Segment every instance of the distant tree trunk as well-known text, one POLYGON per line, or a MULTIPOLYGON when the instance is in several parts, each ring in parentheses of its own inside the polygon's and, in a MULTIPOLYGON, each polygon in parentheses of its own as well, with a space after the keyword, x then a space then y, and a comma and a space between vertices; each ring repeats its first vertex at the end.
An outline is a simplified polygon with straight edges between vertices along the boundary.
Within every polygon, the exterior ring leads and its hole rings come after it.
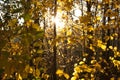
POLYGON ((118 36, 117 41, 117 47, 119 51, 120 49, 120 22, 119 24, 120 20, 120 17, 119 19, 120 15, 120 9, 116 9, 117 13, 118 11, 117 22, 116 20, 118 28, 117 31, 118 36))
MULTIPOLYGON (((92 45, 92 39, 89 39, 88 37, 87 48, 86 46, 85 50, 88 54, 88 55, 86 59, 87 59, 87 64, 90 64, 91 59, 93 55, 93 51, 88 48, 88 46, 89 48, 91 43, 92 45)), ((86 1, 87 5, 87 12, 88 16, 92 17, 91 12, 91 5, 92 7, 91 1, 86 1)), ((93 26, 92 25, 91 21, 92 23, 91 18, 90 20, 87 24, 88 28, 89 26, 93 26)), ((88 29, 87 34, 87 35, 91 35, 92 36, 93 35, 92 31, 89 31, 88 29)))

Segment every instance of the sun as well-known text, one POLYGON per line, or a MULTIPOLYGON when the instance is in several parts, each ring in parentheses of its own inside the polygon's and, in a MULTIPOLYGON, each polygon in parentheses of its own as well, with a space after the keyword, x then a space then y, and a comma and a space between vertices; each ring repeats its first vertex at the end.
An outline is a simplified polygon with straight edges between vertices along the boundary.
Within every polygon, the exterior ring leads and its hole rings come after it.
MULTIPOLYGON (((68 22, 66 18, 63 18, 63 15, 67 15, 68 18, 69 14, 68 16, 66 12, 61 10, 62 9, 58 9, 57 12, 56 17, 52 17, 52 21, 56 24, 56 30, 57 32, 61 32, 61 30, 62 30, 67 26, 65 25, 69 23, 66 22, 68 22)), ((79 18, 82 14, 81 10, 80 10, 78 5, 76 5, 76 7, 74 9, 74 14, 72 15, 73 19, 73 22, 75 20, 79 20, 79 18)))
POLYGON ((58 11, 57 12, 56 17, 52 17, 52 21, 56 24, 56 31, 59 32, 64 29, 66 21, 65 23, 65 21, 62 17, 63 13, 58 11))

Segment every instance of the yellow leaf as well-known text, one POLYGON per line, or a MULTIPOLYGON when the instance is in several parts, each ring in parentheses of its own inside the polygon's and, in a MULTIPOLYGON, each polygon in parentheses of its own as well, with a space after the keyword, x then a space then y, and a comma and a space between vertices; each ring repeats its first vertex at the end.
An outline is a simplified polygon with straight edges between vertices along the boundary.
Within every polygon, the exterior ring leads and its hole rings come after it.
POLYGON ((56 72, 56 73, 59 77, 63 75, 64 71, 63 73, 63 70, 58 69, 56 72))
POLYGON ((41 53, 39 54, 43 53, 43 50, 38 50, 37 53, 41 53))
POLYGON ((79 76, 77 72, 73 72, 73 74, 77 79, 79 76))
POLYGON ((30 72, 29 71, 30 66, 28 65, 26 65, 25 70, 26 72, 30 72))
POLYGON ((31 22, 27 21, 26 24, 27 27, 29 28, 31 24, 31 22))
POLYGON ((93 51, 95 51, 94 47, 93 47, 91 44, 89 48, 93 51))
POLYGON ((109 3, 111 1, 109 0, 103 0, 106 2, 104 3, 109 3))
POLYGON ((61 1, 62 0, 58 0, 56 1, 60 3, 61 1))
POLYGON ((113 76, 112 78, 109 79, 111 80, 115 80, 113 76))
POLYGON ((22 80, 22 78, 20 74, 17 75, 17 80, 22 80))
POLYGON ((95 64, 96 62, 96 60, 91 60, 91 64, 95 64))
POLYGON ((120 54, 120 52, 117 51, 116 54, 118 57, 120 54))
POLYGON ((80 73, 81 70, 80 70, 79 66, 76 66, 74 69, 74 71, 80 73))
POLYGON ((26 65, 25 70, 27 73, 32 73, 33 71, 32 67, 29 66, 31 65, 26 65))
POLYGON ((92 0, 85 0, 89 2, 92 0))
POLYGON ((85 80, 83 77, 81 80, 85 80))
POLYGON ((13 20, 9 21, 8 26, 13 27, 14 27, 17 22, 17 19, 11 19, 13 20))
POLYGON ((96 63, 95 66, 96 68, 101 69, 101 67, 99 63, 96 63))
POLYGON ((109 49, 113 49, 113 46, 109 46, 109 49))
POLYGON ((38 6, 42 5, 41 4, 41 3, 37 1, 36 4, 38 6))
POLYGON ((89 28, 89 31, 93 31, 94 29, 91 25, 89 28))
POLYGON ((106 45, 103 45, 102 43, 101 47, 104 51, 106 49, 106 45))
POLYGON ((94 37, 92 35, 88 35, 88 38, 91 39, 94 37))
POLYGON ((75 41, 74 40, 73 38, 69 38, 67 39, 68 43, 69 44, 75 41))
POLYGON ((69 36, 73 33, 70 31, 69 31, 67 32, 67 36, 69 36))
POLYGON ((100 43, 101 45, 102 41, 101 40, 97 40, 98 44, 100 43))
POLYGON ((85 71, 90 72, 92 72, 94 70, 90 68, 86 68, 88 69, 85 71))
POLYGON ((98 16, 95 18, 99 21, 101 18, 102 17, 98 16))
POLYGON ((29 68, 29 73, 32 73, 33 71, 32 67, 29 68))
POLYGON ((104 50, 106 49, 106 45, 101 42, 103 41, 99 40, 96 42, 98 42, 97 46, 104 50))
POLYGON ((114 50, 117 51, 117 47, 115 45, 114 50))
POLYGON ((50 76, 48 74, 42 73, 42 78, 47 79, 45 80, 49 80, 48 79, 50 76))
POLYGON ((110 39, 113 40, 115 38, 112 36, 110 36, 110 39))
POLYGON ((98 5, 98 9, 102 8, 101 7, 101 5, 98 5))
POLYGON ((67 79, 69 79, 70 76, 68 74, 64 73, 64 77, 67 79))
POLYGON ((72 2, 74 0, 69 0, 67 1, 72 2))
POLYGON ((36 69, 36 76, 39 77, 40 73, 39 69, 36 69))
POLYGON ((113 36, 117 37, 119 35, 116 33, 114 33, 113 36))
POLYGON ((77 80, 77 76, 76 78, 75 76, 70 79, 72 80, 77 80))
POLYGON ((39 25, 34 23, 32 26, 32 27, 38 31, 40 30, 40 29, 39 25))
POLYGON ((85 63, 82 61, 79 62, 80 66, 81 65, 85 63))

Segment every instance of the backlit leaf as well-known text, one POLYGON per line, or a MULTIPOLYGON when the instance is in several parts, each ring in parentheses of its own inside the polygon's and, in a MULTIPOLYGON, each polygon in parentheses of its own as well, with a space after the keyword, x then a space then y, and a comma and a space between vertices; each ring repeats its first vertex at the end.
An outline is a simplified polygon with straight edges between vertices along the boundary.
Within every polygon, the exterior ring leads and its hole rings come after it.
POLYGON ((66 79, 69 79, 70 76, 66 73, 63 74, 66 79))
POLYGON ((43 50, 37 50, 37 53, 41 53, 39 54, 43 53, 43 50))
POLYGON ((64 71, 63 73, 63 70, 58 69, 56 72, 56 73, 59 77, 63 75, 64 71))

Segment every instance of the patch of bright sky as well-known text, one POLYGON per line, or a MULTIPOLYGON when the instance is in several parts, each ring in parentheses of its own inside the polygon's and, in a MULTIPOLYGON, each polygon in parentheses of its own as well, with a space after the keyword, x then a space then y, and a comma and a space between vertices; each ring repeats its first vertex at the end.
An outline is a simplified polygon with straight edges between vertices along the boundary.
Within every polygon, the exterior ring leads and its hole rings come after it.
POLYGON ((3 17, 2 17, 4 14, 1 9, 2 9, 2 6, 1 5, 5 3, 4 2, 0 0, 0 19, 3 21, 4 21, 3 17))
POLYGON ((63 12, 57 12, 57 14, 54 20, 55 20, 56 26, 59 30, 63 29, 65 25, 65 21, 66 20, 62 19, 63 12))
POLYGON ((1 11, 0 12, 0 18, 3 22, 4 20, 2 16, 5 14, 1 11))
POLYGON ((0 0, 0 4, 4 4, 4 2, 0 0))
POLYGON ((75 4, 75 6, 73 10, 74 10, 74 15, 72 15, 74 21, 79 19, 79 18, 82 14, 81 9, 80 11, 80 6, 77 4, 75 4))
POLYGON ((21 27, 24 23, 24 19, 22 18, 21 18, 19 20, 18 18, 18 23, 21 27))
MULTIPOLYGON (((76 4, 75 2, 73 10, 74 11, 74 15, 72 15, 73 19, 73 21, 78 20, 80 19, 78 18, 82 15, 82 11, 81 12, 82 8, 80 5, 81 4, 76 4)), ((87 10, 86 6, 84 6, 83 7, 84 11, 83 12, 86 11, 87 11, 87 10)), ((85 1, 81 2, 83 3, 83 5, 86 5, 86 3, 85 1)))

